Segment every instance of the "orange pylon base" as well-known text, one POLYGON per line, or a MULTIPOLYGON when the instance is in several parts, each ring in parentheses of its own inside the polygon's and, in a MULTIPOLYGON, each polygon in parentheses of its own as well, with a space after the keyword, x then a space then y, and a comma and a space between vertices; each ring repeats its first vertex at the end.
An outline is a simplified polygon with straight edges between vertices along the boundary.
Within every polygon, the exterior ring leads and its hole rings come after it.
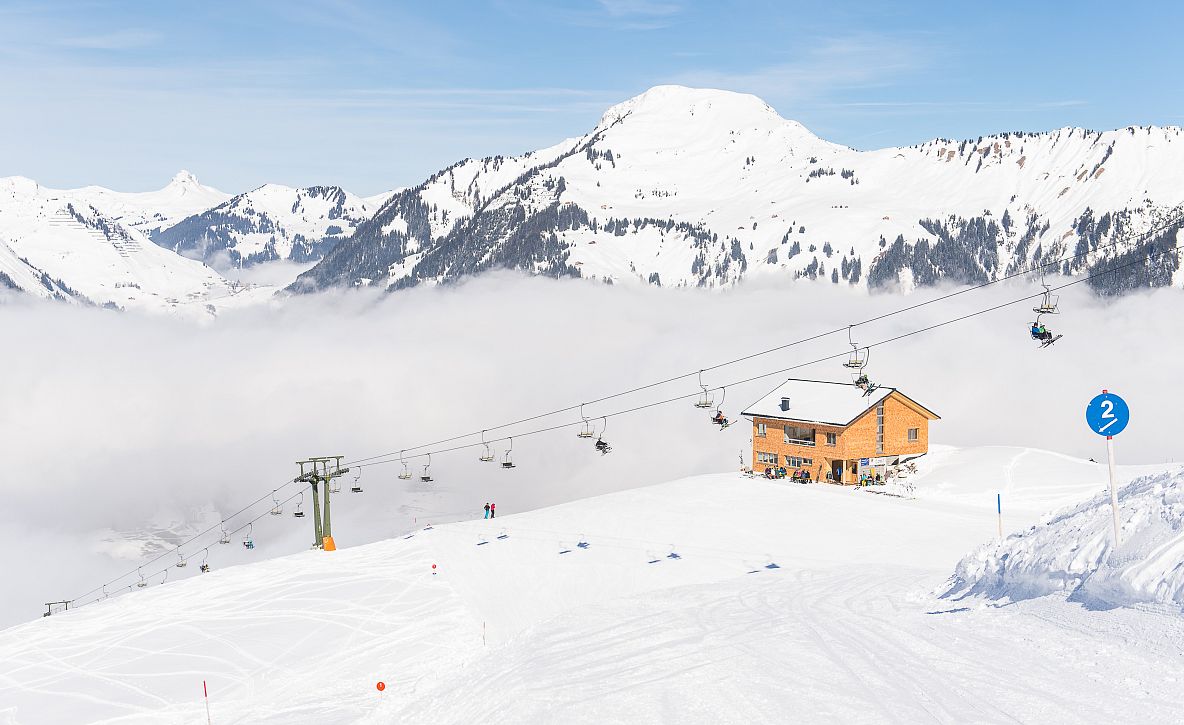
POLYGON ((323 539, 323 549, 326 551, 335 551, 336 549, 334 540, 332 536, 324 536, 323 539))

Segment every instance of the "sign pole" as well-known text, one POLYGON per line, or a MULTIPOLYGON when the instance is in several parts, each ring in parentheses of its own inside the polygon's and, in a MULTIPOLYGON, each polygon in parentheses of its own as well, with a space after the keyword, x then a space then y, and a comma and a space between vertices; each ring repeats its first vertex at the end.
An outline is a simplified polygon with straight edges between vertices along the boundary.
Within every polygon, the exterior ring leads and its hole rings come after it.
POLYGON ((1115 551, 1120 546, 1120 533, 1117 490, 1115 479, 1115 464, 1114 455, 1113 436, 1107 436, 1106 442, 1108 462, 1112 516, 1114 535, 1114 541, 1115 551))
POLYGON ((1003 539, 1002 518, 1001 513, 1001 493, 997 493, 997 503, 998 525, 998 537, 1001 542, 1003 539))
POLYGON ((1114 550, 1116 551, 1121 542, 1113 444, 1113 437, 1122 432, 1129 423, 1130 411, 1126 401, 1119 396, 1103 388, 1101 395, 1095 396, 1088 404, 1086 410, 1086 422, 1092 431, 1106 438, 1113 528, 1114 532, 1114 550))

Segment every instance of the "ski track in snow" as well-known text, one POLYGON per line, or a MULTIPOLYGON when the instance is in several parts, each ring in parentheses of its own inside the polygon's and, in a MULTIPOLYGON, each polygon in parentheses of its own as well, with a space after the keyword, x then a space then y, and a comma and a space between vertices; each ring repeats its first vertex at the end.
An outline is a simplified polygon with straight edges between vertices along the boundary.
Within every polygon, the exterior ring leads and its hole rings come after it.
POLYGON ((1184 629, 1178 619, 1146 612, 1125 612, 1117 616, 1080 609, 1053 598, 1028 606, 939 613, 930 608, 949 604, 911 594, 931 580, 931 574, 901 568, 871 577, 860 567, 735 579, 719 587, 685 587, 564 616, 535 628, 501 650, 495 650, 408 707, 385 710, 364 722, 606 723, 637 722, 750 723, 754 722, 997 723, 1034 722, 1176 722, 1175 690, 1184 675, 1179 638, 1184 629), (1132 649, 1129 637, 1162 630, 1178 639, 1174 645, 1132 649))

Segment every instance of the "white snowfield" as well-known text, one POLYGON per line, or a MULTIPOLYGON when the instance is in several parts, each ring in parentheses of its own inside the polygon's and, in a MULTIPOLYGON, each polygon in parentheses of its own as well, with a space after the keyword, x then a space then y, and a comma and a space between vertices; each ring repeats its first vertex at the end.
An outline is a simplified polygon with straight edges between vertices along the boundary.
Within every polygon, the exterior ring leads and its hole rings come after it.
MULTIPOLYGON (((941 449, 912 476, 917 500, 822 484, 802 485, 729 474, 701 476, 498 518, 437 525, 373 544, 326 553, 315 551, 227 569, 148 589, 0 632, 0 723, 205 723, 201 680, 208 680, 213 723, 772 723, 805 722, 980 723, 1179 722, 1179 692, 1184 679, 1184 618, 1148 608, 1090 609, 1068 601, 1061 591, 1003 606, 982 597, 953 602, 936 594, 962 555, 995 536, 995 491, 1010 487, 1009 531, 1037 522, 1044 502, 1076 502, 1105 484, 1105 468, 1034 449, 941 449)), ((1180 488, 1179 477, 1162 480, 1161 497, 1180 488)))

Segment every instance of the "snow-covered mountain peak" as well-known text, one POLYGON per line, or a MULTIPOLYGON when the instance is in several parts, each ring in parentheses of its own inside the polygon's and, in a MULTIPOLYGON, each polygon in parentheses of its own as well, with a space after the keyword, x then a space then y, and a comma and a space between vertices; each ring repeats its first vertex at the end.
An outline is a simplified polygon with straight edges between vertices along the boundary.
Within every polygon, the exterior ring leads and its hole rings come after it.
POLYGON ((722 111, 732 115, 766 116, 780 119, 775 110, 761 99, 753 95, 723 90, 694 88, 678 85, 659 85, 609 108, 602 117, 601 126, 607 126, 629 115, 644 115, 677 116, 686 113, 709 113, 722 111))
POLYGON ((715 89, 692 88, 678 85, 660 85, 652 88, 639 95, 611 107, 606 112, 595 130, 602 133, 619 124, 634 127, 677 129, 691 129, 698 137, 729 137, 749 131, 757 131, 767 135, 777 133, 795 137, 808 144, 824 143, 799 122, 781 117, 767 102, 754 95, 715 89))
POLYGON ((182 169, 176 174, 172 178, 166 188, 174 188, 180 190, 184 193, 190 190, 195 190, 207 188, 200 183, 196 176, 187 170, 182 169))
POLYGON ((10 196, 34 194, 40 189, 40 185, 35 180, 20 176, 9 176, 7 177, 0 177, 0 192, 10 196))

